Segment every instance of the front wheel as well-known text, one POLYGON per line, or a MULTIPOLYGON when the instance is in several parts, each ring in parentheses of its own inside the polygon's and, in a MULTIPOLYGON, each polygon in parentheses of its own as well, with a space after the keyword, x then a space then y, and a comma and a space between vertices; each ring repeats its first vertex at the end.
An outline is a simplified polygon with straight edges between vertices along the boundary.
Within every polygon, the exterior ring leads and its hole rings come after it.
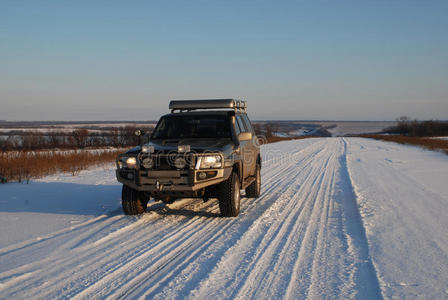
POLYGON ((234 217, 238 216, 240 208, 240 186, 239 177, 237 173, 233 172, 227 180, 219 184, 217 193, 218 195, 219 204, 221 215, 224 217, 234 217))
POLYGON ((122 192, 122 204, 123 210, 126 215, 135 215, 144 213, 146 209, 149 198, 145 196, 143 192, 140 192, 125 185, 123 185, 122 192))

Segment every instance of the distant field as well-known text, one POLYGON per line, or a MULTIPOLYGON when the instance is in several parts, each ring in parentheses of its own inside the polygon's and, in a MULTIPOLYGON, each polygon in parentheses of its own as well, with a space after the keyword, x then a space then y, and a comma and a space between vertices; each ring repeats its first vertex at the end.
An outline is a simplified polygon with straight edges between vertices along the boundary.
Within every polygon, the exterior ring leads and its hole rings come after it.
POLYGON ((377 133, 388 127, 396 125, 396 121, 319 121, 317 122, 310 122, 310 124, 318 124, 325 128, 334 136, 340 136, 361 134, 372 133, 377 133))
POLYGON ((331 136, 341 136, 379 133, 384 129, 396 125, 396 121, 255 121, 254 124, 276 124, 279 128, 278 136, 310 135, 312 135, 320 130, 321 132, 325 131, 331 134, 331 136))
MULTIPOLYGON (((278 136, 292 136, 311 135, 321 129, 328 131, 333 136, 340 136, 362 134, 373 133, 377 133, 385 128, 396 125, 396 121, 301 121, 297 120, 287 121, 266 121, 260 120, 252 122, 255 124, 265 125, 266 124, 276 124, 278 131, 278 136)), ((0 122, 0 135, 13 131, 20 131, 24 132, 28 131, 49 132, 69 132, 78 129, 87 129, 91 132, 99 132, 127 126, 144 127, 154 127, 157 121, 125 122, 127 121, 114 122, 110 121, 106 122, 98 122, 92 121, 90 122, 66 122, 39 122, 35 123, 31 122, 0 122)))

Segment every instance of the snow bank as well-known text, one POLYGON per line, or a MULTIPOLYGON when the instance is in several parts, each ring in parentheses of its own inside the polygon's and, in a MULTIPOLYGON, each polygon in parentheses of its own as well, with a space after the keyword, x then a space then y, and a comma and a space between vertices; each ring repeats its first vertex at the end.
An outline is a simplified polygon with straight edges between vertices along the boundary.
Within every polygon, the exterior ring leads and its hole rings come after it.
POLYGON ((411 298, 442 299, 448 297, 448 187, 448 156, 435 152, 420 149, 416 147, 399 145, 392 143, 381 143, 372 140, 353 138, 348 140, 348 163, 350 175, 354 186, 367 235, 371 256, 378 273, 383 294, 386 298, 411 298))

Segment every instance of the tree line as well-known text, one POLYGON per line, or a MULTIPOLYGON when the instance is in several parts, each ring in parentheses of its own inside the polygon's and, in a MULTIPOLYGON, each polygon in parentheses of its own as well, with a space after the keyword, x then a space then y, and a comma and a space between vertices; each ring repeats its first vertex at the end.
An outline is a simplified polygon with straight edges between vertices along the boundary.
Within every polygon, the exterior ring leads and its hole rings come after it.
POLYGON ((421 137, 444 136, 448 136, 448 121, 438 121, 432 120, 424 121, 412 120, 405 116, 397 119, 397 125, 383 130, 383 133, 396 134, 413 137, 421 137))

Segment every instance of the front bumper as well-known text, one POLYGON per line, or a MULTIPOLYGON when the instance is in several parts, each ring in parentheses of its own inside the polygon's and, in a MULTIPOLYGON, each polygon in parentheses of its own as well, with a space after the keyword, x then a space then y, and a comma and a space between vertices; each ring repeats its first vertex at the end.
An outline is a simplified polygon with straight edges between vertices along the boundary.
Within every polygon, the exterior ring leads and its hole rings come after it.
POLYGON ((209 186, 217 184, 228 179, 232 171, 231 167, 226 168, 203 170, 145 170, 145 171, 134 169, 116 169, 116 176, 118 181, 136 190, 141 191, 158 193, 169 192, 194 192, 209 186), (202 180, 198 178, 200 172, 211 172, 207 176, 212 175, 216 175, 202 180))

